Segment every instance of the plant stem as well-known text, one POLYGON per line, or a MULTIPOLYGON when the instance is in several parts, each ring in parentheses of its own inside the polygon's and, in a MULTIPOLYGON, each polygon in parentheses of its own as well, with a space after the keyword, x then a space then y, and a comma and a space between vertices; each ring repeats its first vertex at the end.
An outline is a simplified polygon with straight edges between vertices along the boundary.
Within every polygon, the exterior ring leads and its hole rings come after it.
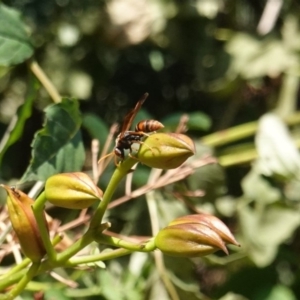
POLYGON ((31 263, 31 260, 28 258, 24 258, 22 262, 16 265, 3 275, 0 278, 0 280, 4 280, 9 277, 25 268, 31 263))
POLYGON ((71 257, 88 245, 94 240, 94 236, 93 232, 89 231, 87 231, 84 235, 71 246, 65 250, 61 253, 58 254, 56 258, 56 264, 59 265, 60 265, 65 262, 71 257))
POLYGON ((12 300, 23 291, 26 286, 36 274, 39 268, 40 264, 40 262, 36 263, 32 263, 31 267, 29 268, 28 272, 26 272, 22 278, 14 288, 7 294, 6 299, 8 300, 12 300))
POLYGON ((45 192, 44 192, 40 194, 40 195, 36 200, 32 207, 36 220, 38 224, 42 240, 47 253, 48 257, 50 261, 56 261, 56 253, 50 240, 48 230, 46 224, 44 213, 44 208, 46 200, 45 196, 45 192))
POLYGON ((74 257, 65 263, 66 268, 67 267, 75 267, 81 264, 85 264, 100 261, 110 260, 119 257, 127 255, 133 252, 131 251, 126 249, 120 248, 121 249, 116 249, 111 251, 107 251, 99 254, 84 256, 78 257, 74 257))
POLYGON ((244 124, 233 127, 223 130, 214 133, 203 137, 201 140, 204 144, 210 146, 215 147, 227 144, 247 137, 253 135, 256 131, 258 127, 258 122, 251 122, 244 124))
POLYGON ((119 183, 127 174, 131 169, 136 162, 134 159, 128 158, 118 165, 118 166, 114 172, 108 185, 103 196, 103 198, 96 210, 91 220, 89 228, 87 232, 76 242, 70 247, 66 250, 58 255, 57 260, 59 262, 67 261, 71 257, 75 254, 94 240, 95 232, 98 228, 102 221, 102 219, 109 203, 111 200, 112 196, 116 189, 119 183))
MULTIPOLYGON (((25 258, 22 262, 14 267, 6 273, 5 274, 1 276, 0 283, 0 290, 1 290, 15 283, 21 279, 27 271, 25 268, 32 262, 29 258, 25 258)), ((60 242, 62 238, 62 236, 58 235, 57 234, 52 241, 53 246, 54 246, 60 242)), ((44 262, 40 264, 40 266, 47 265, 47 261, 44 261, 44 262)), ((40 273, 40 269, 38 272, 40 273)), ((0 295, 0 299, 2 299, 1 297, 0 295)))
POLYGON ((134 243, 117 238, 109 236, 102 234, 98 234, 100 235, 95 236, 95 240, 99 243, 100 243, 112 246, 119 247, 132 251, 147 252, 151 252, 155 250, 156 249, 153 238, 145 242, 141 243, 134 243))
POLYGON ((109 203, 117 187, 120 182, 130 171, 132 167, 136 164, 136 160, 133 159, 129 157, 128 158, 119 164, 115 170, 106 189, 104 193, 103 198, 95 212, 91 220, 90 226, 89 230, 93 230, 97 228, 102 221, 102 219, 109 203))
MULTIPOLYGON (((258 122, 257 121, 251 122, 236 126, 223 130, 204 136, 201 140, 206 146, 216 147, 228 144, 248 137, 255 134, 257 130, 258 126, 258 122)), ((289 125, 296 125, 300 123, 300 112, 298 111, 292 114, 287 117, 283 120, 289 125)))
POLYGON ((44 72, 43 70, 36 61, 32 60, 31 60, 29 64, 29 66, 31 70, 41 83, 48 93, 54 102, 57 103, 61 102, 61 96, 51 81, 44 72))

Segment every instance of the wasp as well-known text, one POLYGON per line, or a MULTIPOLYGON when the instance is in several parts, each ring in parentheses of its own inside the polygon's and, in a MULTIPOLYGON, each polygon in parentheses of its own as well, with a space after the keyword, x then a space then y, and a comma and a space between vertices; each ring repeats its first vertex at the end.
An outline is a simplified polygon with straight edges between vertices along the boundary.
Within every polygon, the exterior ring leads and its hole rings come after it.
MULTIPOLYGON (((125 159, 125 150, 129 150, 131 156, 132 150, 132 146, 134 143, 143 144, 142 137, 149 136, 148 132, 149 133, 156 131, 164 127, 163 124, 156 120, 144 120, 137 123, 134 130, 129 130, 136 115, 145 101, 149 95, 148 93, 145 93, 137 103, 133 109, 125 116, 121 130, 117 137, 115 141, 115 146, 113 152, 107 155, 108 156, 114 153, 115 157, 115 163, 117 166, 117 158, 119 157, 121 161, 125 159)), ((99 160, 101 160, 107 156, 105 156, 99 160)))

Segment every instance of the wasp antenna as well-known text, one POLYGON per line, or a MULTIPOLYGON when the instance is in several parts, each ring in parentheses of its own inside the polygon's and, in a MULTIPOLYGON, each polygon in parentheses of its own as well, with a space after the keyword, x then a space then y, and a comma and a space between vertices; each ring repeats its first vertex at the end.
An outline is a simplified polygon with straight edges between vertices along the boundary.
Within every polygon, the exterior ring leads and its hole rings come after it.
POLYGON ((143 102, 148 98, 149 94, 147 91, 146 93, 143 93, 145 94, 141 97, 140 101, 144 101, 143 102))
POLYGON ((98 160, 98 164, 104 159, 114 154, 114 152, 112 152, 102 157, 98 160))

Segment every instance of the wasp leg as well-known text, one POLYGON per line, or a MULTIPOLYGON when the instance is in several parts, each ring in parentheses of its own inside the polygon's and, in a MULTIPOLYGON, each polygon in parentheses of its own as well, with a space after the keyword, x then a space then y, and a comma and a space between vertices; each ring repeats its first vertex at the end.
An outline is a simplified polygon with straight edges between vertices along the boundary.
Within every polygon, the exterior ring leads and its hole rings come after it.
POLYGON ((114 157, 114 162, 116 167, 118 167, 118 166, 120 162, 119 160, 119 163, 116 155, 114 157))
MULTIPOLYGON (((135 143, 142 145, 142 144, 146 146, 152 153, 153 154, 154 154, 153 150, 149 145, 148 147, 147 143, 140 141, 135 141, 135 143)), ((130 148, 129 151, 130 151, 129 156, 132 157, 134 157, 130 154, 132 153, 132 148, 130 148)), ((137 149, 136 151, 138 151, 137 149)))
POLYGON ((147 143, 140 141, 139 144, 141 144, 145 145, 154 155, 153 150, 149 145, 148 147, 147 143))
POLYGON ((128 155, 128 156, 133 159, 139 162, 141 161, 137 158, 138 157, 133 156, 130 152, 128 155))

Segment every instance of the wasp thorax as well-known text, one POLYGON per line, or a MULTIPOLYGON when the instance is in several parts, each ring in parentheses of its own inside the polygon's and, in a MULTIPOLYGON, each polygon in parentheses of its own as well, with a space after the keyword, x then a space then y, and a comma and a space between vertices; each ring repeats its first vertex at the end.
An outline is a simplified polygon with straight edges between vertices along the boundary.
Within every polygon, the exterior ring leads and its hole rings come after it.
POLYGON ((143 120, 138 123, 135 128, 135 131, 140 132, 145 132, 147 133, 156 131, 162 128, 164 128, 164 125, 158 121, 156 120, 143 120))

